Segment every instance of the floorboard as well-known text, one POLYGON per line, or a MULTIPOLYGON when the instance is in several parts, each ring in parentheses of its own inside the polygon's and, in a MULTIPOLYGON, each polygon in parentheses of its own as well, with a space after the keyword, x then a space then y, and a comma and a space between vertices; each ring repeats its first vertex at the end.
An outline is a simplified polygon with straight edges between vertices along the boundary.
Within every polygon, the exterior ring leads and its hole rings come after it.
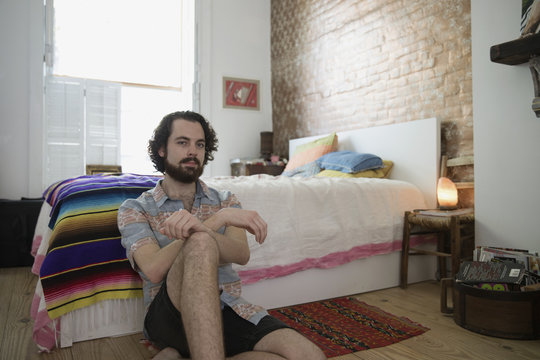
MULTIPOLYGON (((435 280, 411 285, 406 289, 394 288, 357 295, 358 299, 397 316, 404 316, 431 329, 426 333, 387 347, 367 350, 334 358, 341 360, 376 359, 400 360, 417 359, 502 359, 540 359, 540 340, 509 340, 480 335, 462 328, 454 323, 452 316, 442 314, 439 310, 439 285, 435 280)), ((30 268, 0 268, 0 359, 58 360, 139 359, 151 359, 151 354, 140 342, 141 334, 112 338, 108 338, 76 343, 70 348, 56 349, 50 353, 40 353, 32 340, 32 322, 29 315, 36 279, 35 275, 31 274, 30 268)))
POLYGON ((30 316, 30 308, 33 296, 33 290, 31 290, 35 285, 35 278, 28 269, 24 270, 16 268, 8 268, 6 272, 0 272, 0 291, 4 294, 1 299, 1 307, 6 308, 7 312, 1 311, 3 330, 1 344, 1 354, 12 354, 7 358, 17 359, 20 349, 27 349, 32 340, 32 322, 30 316))

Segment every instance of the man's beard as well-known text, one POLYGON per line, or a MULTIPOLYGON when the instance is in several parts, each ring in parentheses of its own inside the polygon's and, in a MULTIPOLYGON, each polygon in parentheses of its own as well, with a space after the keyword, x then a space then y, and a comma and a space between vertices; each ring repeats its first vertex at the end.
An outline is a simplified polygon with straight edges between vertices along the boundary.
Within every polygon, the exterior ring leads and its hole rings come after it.
POLYGON ((164 163, 165 167, 165 173, 173 179, 179 182, 188 184, 197 181, 202 174, 204 170, 204 166, 201 166, 200 161, 196 158, 185 158, 176 166, 165 159, 164 163), (198 165, 194 168, 190 167, 184 168, 181 164, 193 161, 198 165))

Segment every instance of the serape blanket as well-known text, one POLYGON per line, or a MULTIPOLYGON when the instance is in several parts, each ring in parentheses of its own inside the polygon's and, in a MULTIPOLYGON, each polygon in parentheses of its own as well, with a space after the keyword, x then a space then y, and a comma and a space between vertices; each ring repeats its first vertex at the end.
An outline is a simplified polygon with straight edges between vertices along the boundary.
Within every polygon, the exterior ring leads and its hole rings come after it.
POLYGON ((131 267, 127 259, 125 250, 121 244, 121 236, 117 226, 117 210, 124 200, 137 197, 143 192, 155 186, 160 177, 129 174, 105 175, 82 176, 57 183, 48 188, 43 195, 51 207, 50 226, 52 231, 47 252, 40 269, 40 278, 47 311, 52 320, 70 311, 94 304, 99 301, 109 299, 123 299, 142 296, 142 282, 139 276, 131 267))

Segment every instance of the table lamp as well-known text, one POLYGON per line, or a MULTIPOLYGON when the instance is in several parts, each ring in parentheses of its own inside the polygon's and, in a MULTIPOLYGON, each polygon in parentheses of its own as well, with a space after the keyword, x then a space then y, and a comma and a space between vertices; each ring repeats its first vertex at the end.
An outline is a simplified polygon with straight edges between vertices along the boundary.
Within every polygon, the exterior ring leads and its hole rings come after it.
POLYGON ((437 196, 439 205, 439 209, 444 210, 451 210, 457 208, 458 198, 457 187, 449 178, 445 177, 441 177, 438 182, 437 191, 437 196))

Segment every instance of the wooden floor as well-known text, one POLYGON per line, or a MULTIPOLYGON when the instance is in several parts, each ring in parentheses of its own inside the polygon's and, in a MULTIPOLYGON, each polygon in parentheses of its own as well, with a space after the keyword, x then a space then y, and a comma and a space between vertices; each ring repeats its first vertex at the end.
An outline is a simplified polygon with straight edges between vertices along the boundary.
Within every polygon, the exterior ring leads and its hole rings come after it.
MULTIPOLYGON (((540 359, 540 340, 530 341, 508 340, 484 336, 466 330, 456 325, 451 316, 440 314, 439 309, 439 284, 433 281, 411 285, 407 290, 394 288, 358 295, 361 300, 398 316, 405 316, 431 329, 426 333, 387 347, 369 350, 334 358, 346 360, 369 359, 439 359, 540 359)), ((113 338, 102 339, 73 344, 71 348, 57 349, 50 353, 38 354, 37 349, 32 340, 32 322, 29 312, 36 280, 35 276, 31 274, 30 268, 1 268, 0 273, 0 359, 12 360, 25 359, 75 359, 79 360, 102 359, 150 359, 150 353, 139 342, 143 334, 113 338)))

